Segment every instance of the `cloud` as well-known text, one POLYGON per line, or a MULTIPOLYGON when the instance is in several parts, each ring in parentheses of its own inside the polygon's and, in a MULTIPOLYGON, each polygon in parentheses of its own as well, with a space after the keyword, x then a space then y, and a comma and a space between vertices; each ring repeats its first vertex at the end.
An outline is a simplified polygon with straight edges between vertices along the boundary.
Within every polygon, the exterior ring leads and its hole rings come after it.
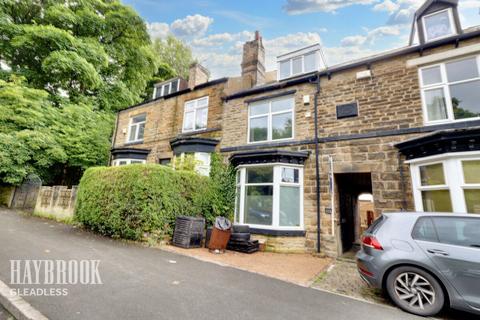
POLYGON ((148 23, 146 24, 148 33, 149 33, 151 38, 153 39, 160 38, 166 38, 170 31, 169 25, 166 23, 158 22, 154 22, 152 23, 148 23))
POLYGON ((363 45, 366 42, 367 38, 368 37, 360 35, 357 35, 353 36, 348 36, 342 39, 341 41, 341 45, 344 47, 350 47, 363 45))
POLYGON ((172 33, 179 37, 192 36, 200 36, 204 34, 207 30, 209 26, 213 23, 213 19, 209 17, 200 15, 199 13, 194 15, 189 15, 182 19, 178 19, 173 22, 170 26, 172 33))
POLYGON ((247 31, 243 31, 238 33, 224 33, 214 34, 201 38, 193 39, 191 43, 195 46, 204 47, 216 47, 224 45, 226 43, 236 41, 246 41, 249 39, 253 38, 253 32, 247 31))
POLYGON ((287 2, 283 7, 286 12, 293 15, 298 14, 310 13, 315 12, 334 12, 338 9, 349 6, 356 5, 369 5, 378 1, 376 0, 287 0, 287 2))
POLYGON ((398 9, 399 5, 396 3, 390 0, 386 0, 382 2, 375 5, 373 8, 374 11, 382 11, 393 12, 398 9))

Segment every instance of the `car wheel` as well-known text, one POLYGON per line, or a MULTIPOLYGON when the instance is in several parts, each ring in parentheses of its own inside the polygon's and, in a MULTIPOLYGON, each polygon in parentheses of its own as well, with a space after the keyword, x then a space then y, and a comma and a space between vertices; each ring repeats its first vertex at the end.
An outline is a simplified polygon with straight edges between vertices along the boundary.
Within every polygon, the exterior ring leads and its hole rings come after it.
POLYGON ((432 316, 440 312, 444 305, 445 299, 443 291, 441 286, 437 280, 427 272, 421 269, 414 267, 406 266, 395 269, 388 275, 386 283, 386 288, 390 297, 398 307, 408 312, 422 316, 432 316))

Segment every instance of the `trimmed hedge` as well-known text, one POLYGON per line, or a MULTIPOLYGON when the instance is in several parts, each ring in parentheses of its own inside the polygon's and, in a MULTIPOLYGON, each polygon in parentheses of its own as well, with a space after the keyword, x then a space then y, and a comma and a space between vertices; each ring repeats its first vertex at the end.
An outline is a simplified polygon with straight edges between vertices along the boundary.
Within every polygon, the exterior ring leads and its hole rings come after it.
POLYGON ((172 234, 176 216, 182 215, 197 216, 211 216, 211 205, 209 204, 210 184, 209 178, 185 171, 175 171, 169 167, 152 164, 133 165, 112 167, 98 167, 87 169, 80 181, 76 206, 75 219, 88 228, 108 236, 137 240, 143 239, 145 233, 154 234, 159 238, 172 234))

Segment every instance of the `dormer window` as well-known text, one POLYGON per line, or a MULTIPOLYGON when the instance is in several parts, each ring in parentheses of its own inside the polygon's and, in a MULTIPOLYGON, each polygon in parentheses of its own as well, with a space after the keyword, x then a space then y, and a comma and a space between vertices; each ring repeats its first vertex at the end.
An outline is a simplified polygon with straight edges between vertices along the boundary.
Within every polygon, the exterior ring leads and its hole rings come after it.
POLYGON ((414 13, 414 21, 410 36, 409 45, 413 45, 417 43, 423 45, 423 44, 463 33, 457 8, 458 0, 426 0, 424 4, 414 13))
POLYGON ((436 12, 423 16, 423 23, 425 38, 426 42, 436 40, 442 38, 447 37, 456 33, 455 26, 451 9, 447 9, 440 11, 436 12))
POLYGON ((277 57, 278 70, 277 75, 278 80, 282 80, 299 75, 319 70, 320 66, 320 45, 316 44, 293 52, 282 55, 277 57))
POLYGON ((156 84, 154 88, 153 98, 159 98, 176 92, 186 87, 185 80, 184 80, 180 78, 176 78, 162 83, 156 84))

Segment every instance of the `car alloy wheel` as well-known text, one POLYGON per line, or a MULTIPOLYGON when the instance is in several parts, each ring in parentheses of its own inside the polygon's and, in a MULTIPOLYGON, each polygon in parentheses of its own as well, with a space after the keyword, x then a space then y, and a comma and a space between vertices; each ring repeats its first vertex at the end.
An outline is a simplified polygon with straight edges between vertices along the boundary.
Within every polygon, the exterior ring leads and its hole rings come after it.
POLYGON ((391 298, 395 304, 404 310, 411 313, 423 316, 431 316, 436 314, 441 311, 445 302, 445 298, 442 287, 436 278, 426 271, 413 266, 403 266, 395 269, 389 273, 386 283, 386 288, 391 298))
POLYGON ((398 298, 408 303, 409 307, 416 308, 425 309, 425 306, 432 305, 435 303, 435 290, 429 281, 425 278, 418 274, 411 272, 406 272, 397 276, 395 280, 395 293, 397 294, 398 298))

